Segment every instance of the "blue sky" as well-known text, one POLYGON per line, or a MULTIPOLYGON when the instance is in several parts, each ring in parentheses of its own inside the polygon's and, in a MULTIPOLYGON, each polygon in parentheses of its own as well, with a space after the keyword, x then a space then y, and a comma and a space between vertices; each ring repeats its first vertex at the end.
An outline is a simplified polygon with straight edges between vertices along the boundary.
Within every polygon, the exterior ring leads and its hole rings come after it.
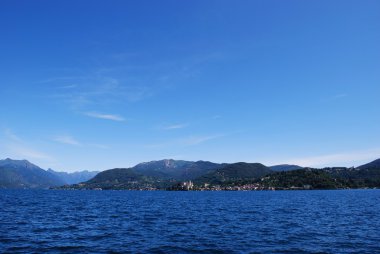
POLYGON ((221 162, 261 162, 267 165, 283 163, 295 163, 305 166, 355 166, 380 157, 380 1, 210 1, 41 1, 0 1, 1 38, 0 43, 0 155, 4 158, 27 159, 43 167, 62 171, 95 170, 132 166, 140 162, 167 158, 221 162))

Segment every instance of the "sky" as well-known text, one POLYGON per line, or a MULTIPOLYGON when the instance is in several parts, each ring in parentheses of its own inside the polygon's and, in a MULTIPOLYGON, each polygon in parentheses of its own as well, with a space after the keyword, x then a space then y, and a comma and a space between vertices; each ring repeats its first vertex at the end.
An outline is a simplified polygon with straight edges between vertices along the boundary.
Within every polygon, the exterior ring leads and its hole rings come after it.
POLYGON ((0 3, 0 158, 26 159, 46 169, 52 168, 58 171, 103 170, 118 167, 129 167, 141 162, 170 158, 184 160, 204 160, 216 162, 260 162, 266 165, 286 163, 317 167, 330 166, 357 166, 380 157, 380 0, 321 0, 317 1, 287 0, 203 0, 181 1, 174 0, 108 1, 82 0, 53 1, 5 0, 0 3))

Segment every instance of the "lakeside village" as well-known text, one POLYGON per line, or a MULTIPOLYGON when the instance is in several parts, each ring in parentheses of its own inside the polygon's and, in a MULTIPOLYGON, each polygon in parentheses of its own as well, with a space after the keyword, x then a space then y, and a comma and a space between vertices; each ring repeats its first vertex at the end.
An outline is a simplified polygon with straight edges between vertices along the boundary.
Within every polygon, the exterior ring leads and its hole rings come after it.
MULTIPOLYGON (((296 188, 298 187, 290 188, 283 188, 265 187, 257 183, 238 185, 223 186, 219 185, 213 185, 206 183, 200 186, 194 185, 193 181, 185 181, 171 187, 164 189, 154 187, 149 184, 143 186, 139 186, 122 189, 125 190, 154 191, 166 190, 169 191, 251 191, 274 190, 288 190, 295 189, 293 190, 300 189, 309 189, 311 188, 296 188)), ((106 190, 109 188, 102 188, 98 187, 92 188, 86 188, 84 184, 76 184, 76 188, 68 185, 60 187, 59 189, 72 190, 80 189, 84 190, 88 189, 89 190, 106 190)))
MULTIPOLYGON (((265 186, 259 183, 254 183, 235 185, 232 183, 229 185, 217 185, 219 184, 213 185, 208 183, 204 183, 204 184, 200 186, 195 184, 191 181, 185 181, 177 184, 165 189, 160 188, 156 188, 149 185, 143 187, 137 188, 129 188, 126 190, 155 191, 165 190, 170 191, 264 191, 287 190, 309 190, 313 189, 311 185, 303 185, 303 187, 299 187, 293 186, 287 188, 285 187, 273 187, 265 186)), ((96 188, 96 190, 103 190, 100 188, 96 188)))
POLYGON ((197 186, 191 181, 186 181, 172 187, 167 190, 180 191, 259 191, 272 190, 270 191, 279 190, 311 190, 313 186, 309 185, 303 185, 303 187, 297 187, 293 186, 288 188, 282 187, 272 187, 264 186, 259 183, 252 183, 240 185, 232 185, 226 186, 216 185, 212 185, 208 183, 206 183, 201 186, 197 186))
MULTIPOLYGON (((160 191, 164 190, 169 191, 264 191, 287 190, 309 190, 313 189, 311 185, 305 185, 302 187, 297 187, 293 186, 288 188, 284 187, 269 187, 258 184, 260 183, 255 183, 240 185, 220 186, 222 185, 213 185, 206 183, 201 186, 197 186, 191 181, 185 181, 187 182, 182 182, 174 186, 164 189, 153 187, 149 185, 142 186, 129 188, 117 188, 112 190, 120 190, 155 191, 160 191)), ((92 188, 87 188, 82 184, 78 184, 77 188, 66 185, 58 188, 53 188, 51 189, 75 190, 79 190, 77 189, 84 190, 109 190, 111 189, 98 187, 92 188)))
POLYGON ((169 191, 264 191, 287 190, 311 190, 314 188, 310 185, 304 185, 301 187, 292 186, 290 187, 277 187, 265 186, 259 183, 252 183, 236 185, 232 183, 229 185, 214 185, 206 183, 200 186, 195 184, 191 181, 185 181, 167 188, 161 188, 153 187, 151 184, 139 185, 135 182, 128 182, 133 185, 125 188, 107 188, 95 187, 89 188, 82 183, 74 186, 67 185, 51 189, 72 190, 120 190, 155 191, 160 191, 164 190, 169 191))
MULTIPOLYGON (((142 191, 206 191, 264 191, 287 190, 305 190, 322 189, 320 188, 314 188, 312 185, 306 184, 299 186, 282 187, 276 186, 278 187, 269 186, 258 183, 253 183, 241 184, 237 185, 231 182, 229 185, 214 185, 207 183, 202 184, 204 185, 196 185, 191 181, 187 181, 181 182, 177 184, 167 188, 159 188, 155 187, 150 184, 139 185, 137 181, 129 182, 128 181, 129 187, 124 186, 124 187, 119 186, 115 188, 88 187, 83 183, 73 185, 65 185, 57 188, 52 188, 50 189, 69 190, 119 190, 142 191)), ((352 189, 348 187, 343 188, 335 188, 338 189, 352 189)), ((361 187, 364 189, 371 189, 368 187, 361 187)), ((375 186, 373 189, 377 189, 375 186)))
POLYGON ((260 183, 255 183, 240 185, 223 186, 219 185, 212 185, 208 183, 206 183, 201 186, 197 186, 191 181, 184 181, 186 182, 181 182, 181 183, 168 189, 168 190, 179 191, 249 191, 270 190, 275 190, 274 188, 270 187, 271 188, 266 188, 259 184, 260 183))

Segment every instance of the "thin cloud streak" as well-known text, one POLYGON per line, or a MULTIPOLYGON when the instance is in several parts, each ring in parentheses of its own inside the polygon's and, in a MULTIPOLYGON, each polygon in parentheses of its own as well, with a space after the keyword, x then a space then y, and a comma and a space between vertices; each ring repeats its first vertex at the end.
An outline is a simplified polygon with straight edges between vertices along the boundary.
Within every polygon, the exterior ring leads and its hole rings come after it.
POLYGON ((10 152, 12 155, 12 157, 16 157, 28 159, 37 159, 48 160, 52 160, 52 157, 47 154, 29 147, 25 146, 21 144, 8 144, 7 147, 10 152))
POLYGON ((188 126, 188 124, 173 124, 175 125, 171 125, 163 127, 164 130, 173 130, 180 129, 184 128, 188 126))
POLYGON ((342 94, 336 94, 335 96, 331 97, 331 100, 337 100, 342 99, 348 96, 348 94, 344 93, 340 93, 342 94))
POLYGON ((332 102, 342 100, 350 95, 346 94, 347 93, 339 93, 341 94, 336 94, 331 96, 324 99, 325 102, 332 102))
POLYGON ((83 113, 87 116, 95 118, 109 120, 122 122, 123 121, 126 119, 121 116, 113 114, 106 114, 94 112, 85 112, 87 113, 83 113))
POLYGON ((106 145, 98 144, 88 144, 88 146, 101 149, 110 149, 110 147, 106 145))
POLYGON ((59 87, 61 89, 72 89, 77 87, 77 85, 67 85, 59 87))
POLYGON ((68 135, 64 135, 62 136, 58 136, 53 139, 54 141, 64 144, 72 145, 77 146, 81 146, 82 144, 73 137, 68 135))
POLYGON ((209 141, 220 138, 226 136, 223 134, 218 134, 218 135, 198 136, 191 136, 166 142, 153 144, 148 144, 143 147, 148 148, 152 148, 152 149, 165 147, 170 146, 190 146, 199 145, 208 141, 209 141))
POLYGON ((117 78, 101 76, 96 78, 93 77, 81 78, 77 80, 73 79, 66 82, 62 82, 56 87, 57 91, 51 97, 62 101, 69 105, 74 110, 79 110, 91 105, 116 104, 122 104, 126 102, 132 103, 137 102, 145 98, 152 96, 153 90, 149 87, 144 85, 128 84, 121 84, 127 81, 121 81, 117 78))
POLYGON ((102 144, 94 143, 84 143, 80 142, 76 139, 73 137, 69 135, 64 135, 60 136, 57 136, 52 139, 53 141, 67 145, 71 145, 74 146, 92 148, 104 149, 108 149, 111 147, 102 144))
POLYGON ((2 152, 8 155, 6 156, 13 158, 30 159, 47 160, 52 161, 53 159, 51 156, 39 150, 33 148, 26 143, 22 138, 18 136, 10 129, 6 129, 3 133, 4 133, 5 140, 2 145, 5 150, 2 152))
POLYGON ((7 128, 4 132, 5 136, 6 137, 11 140, 17 142, 22 142, 22 139, 12 132, 12 130, 8 129, 7 128))
POLYGON ((223 135, 210 135, 208 136, 192 136, 182 140, 181 141, 182 144, 188 146, 196 145, 212 140, 225 136, 223 135))

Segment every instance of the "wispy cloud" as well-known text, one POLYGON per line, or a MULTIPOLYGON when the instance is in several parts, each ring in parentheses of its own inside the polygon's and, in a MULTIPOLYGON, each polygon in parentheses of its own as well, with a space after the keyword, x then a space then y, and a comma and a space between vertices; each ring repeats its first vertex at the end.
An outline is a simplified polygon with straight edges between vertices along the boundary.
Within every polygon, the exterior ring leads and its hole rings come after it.
POLYGON ((343 98, 349 96, 345 93, 340 93, 342 94, 338 94, 332 97, 332 99, 338 99, 343 98))
POLYGON ((37 82, 42 83, 51 83, 55 89, 53 98, 64 102, 69 105, 72 109, 78 111, 89 105, 98 105, 133 102, 137 102, 150 97, 165 90, 180 86, 183 80, 191 79, 193 77, 199 75, 205 67, 206 63, 218 61, 224 58, 219 52, 210 52, 209 54, 191 55, 164 62, 161 58, 155 62, 151 62, 144 64, 136 64, 133 57, 144 57, 146 52, 115 52, 101 61, 111 62, 113 64, 103 66, 99 68, 91 68, 84 72, 77 69, 63 69, 60 76, 48 78, 37 82))
POLYGON ((190 146, 199 145, 208 141, 209 141, 220 138, 226 136, 223 134, 219 134, 217 135, 207 135, 189 136, 187 137, 170 140, 166 140, 165 142, 144 145, 144 147, 153 149, 166 147, 171 146, 190 146))
POLYGON ((126 121, 124 120, 126 119, 121 116, 113 114, 106 114, 94 112, 86 112, 85 115, 90 117, 102 119, 116 121, 126 121))
POLYGON ((88 144, 88 146, 101 149, 110 149, 110 147, 106 145, 100 144, 88 144))
POLYGON ((58 88, 62 89, 72 89, 77 87, 77 85, 64 85, 58 88))
POLYGON ((181 129, 187 127, 188 125, 187 123, 184 123, 180 124, 176 124, 165 126, 162 128, 165 130, 170 130, 181 129))
MULTIPOLYGON (((76 80, 85 79, 85 77, 73 76, 63 76, 61 77, 57 77, 49 78, 41 80, 40 80, 33 82, 37 84, 42 83, 58 83, 67 82, 71 82, 76 80)), ((60 88, 65 88, 62 86, 60 86, 60 88)))
POLYGON ((358 163, 366 162, 367 161, 376 159, 380 157, 380 148, 375 148, 377 149, 372 149, 359 151, 355 151, 343 153, 330 154, 318 156, 299 158, 293 159, 286 161, 286 163, 312 167, 336 166, 342 166, 351 164, 358 166, 358 163))
POLYGON ((348 97, 349 95, 345 93, 338 93, 340 94, 331 95, 327 97, 326 97, 322 100, 325 102, 333 102, 337 101, 344 100, 344 98, 348 97))
POLYGON ((64 144, 72 145, 77 146, 81 146, 82 144, 73 137, 69 135, 63 135, 61 136, 57 136, 53 138, 54 141, 64 144))
POLYGON ((152 95, 152 89, 144 85, 130 82, 116 78, 94 75, 97 77, 78 77, 78 79, 62 80, 59 79, 55 81, 52 78, 50 82, 56 83, 55 87, 57 89, 52 97, 56 100, 60 100, 69 105, 72 110, 79 110, 92 105, 99 105, 116 104, 128 102, 137 102, 152 95))
POLYGON ((57 136, 52 139, 54 141, 62 144, 76 146, 81 147, 92 148, 105 149, 109 149, 109 146, 103 145, 104 144, 92 143, 84 143, 77 140, 77 139, 70 135, 59 135, 61 136, 57 136))
POLYGON ((52 160, 52 157, 45 153, 32 148, 28 147, 23 144, 19 144, 11 143, 13 144, 8 144, 7 147, 12 157, 30 159, 35 159, 52 160))
POLYGON ((5 137, 11 140, 16 142, 20 142, 22 141, 20 137, 19 137, 15 134, 14 134, 12 130, 8 129, 7 128, 4 132, 5 137))
POLYGON ((27 142, 17 135, 10 129, 7 129, 3 131, 3 132, 5 139, 2 143, 1 146, 5 149, 3 153, 7 154, 7 157, 34 160, 32 159, 47 160, 51 161, 53 160, 52 156, 48 155, 48 154, 37 149, 29 145, 27 142))
POLYGON ((189 146, 196 145, 212 140, 223 137, 225 135, 210 135, 206 136, 191 136, 187 138, 181 140, 181 144, 189 146))

